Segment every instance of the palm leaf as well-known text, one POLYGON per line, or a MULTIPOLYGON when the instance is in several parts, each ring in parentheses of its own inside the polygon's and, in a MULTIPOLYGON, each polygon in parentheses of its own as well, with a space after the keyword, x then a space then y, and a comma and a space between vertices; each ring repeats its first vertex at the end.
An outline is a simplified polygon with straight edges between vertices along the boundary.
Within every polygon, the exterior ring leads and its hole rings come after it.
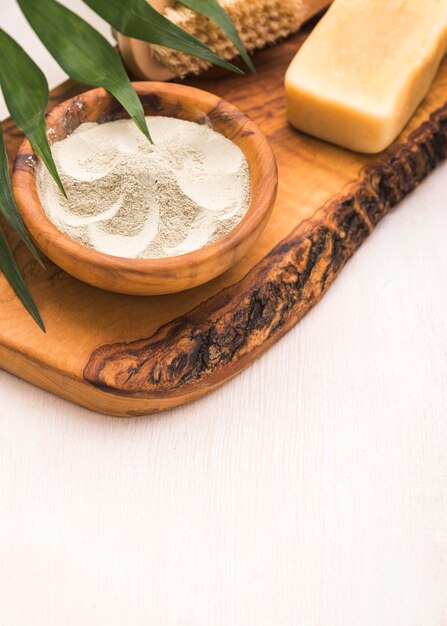
POLYGON ((119 32, 127 36, 170 48, 182 51, 242 75, 243 72, 230 63, 222 59, 207 46, 203 43, 171 22, 157 11, 145 0, 83 0, 86 4, 102 17, 119 32))
POLYGON ((3 232, 0 229, 0 271, 2 271, 10 284, 21 301, 41 329, 45 332, 45 327, 33 299, 28 290, 15 260, 3 232))
POLYGON ((45 111, 48 103, 49 94, 47 81, 43 73, 21 47, 7 33, 0 29, 0 83, 4 98, 9 111, 16 124, 24 133, 30 142, 33 148, 43 161, 61 190, 65 195, 51 152, 46 135, 45 111))
POLYGON ((8 161, 3 139, 3 134, 1 124, 0 126, 0 211, 14 230, 19 234, 21 238, 40 265, 43 267, 43 264, 27 232, 16 205, 12 191, 8 170, 8 161))
POLYGON ((257 74, 255 68, 246 50, 232 21, 226 12, 222 7, 217 0, 180 0, 180 3, 196 12, 204 15, 216 23, 218 26, 227 36, 234 45, 245 63, 253 74, 257 74))
POLYGON ((142 105, 130 82, 120 58, 114 49, 104 37, 86 22, 71 11, 54 0, 18 0, 19 5, 31 26, 46 47, 59 64, 74 80, 96 87, 104 87, 117 99, 128 112, 140 130, 150 139, 142 105))

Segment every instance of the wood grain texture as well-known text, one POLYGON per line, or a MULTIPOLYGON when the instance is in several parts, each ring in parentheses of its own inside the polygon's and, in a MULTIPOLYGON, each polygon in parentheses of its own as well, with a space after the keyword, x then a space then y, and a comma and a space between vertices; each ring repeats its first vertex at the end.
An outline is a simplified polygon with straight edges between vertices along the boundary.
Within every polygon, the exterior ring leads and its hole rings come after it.
MULTIPOLYGON (((104 254, 80 244, 61 232, 49 219, 40 201, 37 186, 38 157, 27 140, 23 142, 14 161, 13 188, 17 205, 27 228, 40 250, 52 261, 70 274, 96 287, 127 295, 156 295, 179 292, 208 282, 239 261, 254 244, 268 221, 276 198, 278 181, 277 166, 271 147, 259 127, 238 109, 211 93, 184 85, 144 82, 133 84, 143 104, 145 116, 165 116, 207 125, 233 142, 245 154, 250 174, 250 204, 241 222, 226 235, 208 246, 180 256, 157 259, 126 259, 104 254)), ((63 140, 84 123, 104 123, 129 117, 124 108, 104 89, 93 89, 66 101, 55 107, 47 117, 47 131, 51 144, 63 140)))
POLYGON ((49 333, 45 340, 24 320, 19 337, 8 334, 8 324, 21 313, 11 303, 0 322, 3 367, 82 405, 113 414, 138 414, 167 408, 194 399, 228 380, 271 345, 314 305, 383 215, 426 176, 446 154, 446 108, 447 64, 443 65, 431 93, 399 140, 387 153, 374 157, 359 156, 302 135, 289 128, 285 120, 282 83, 284 70, 305 35, 301 34, 272 50, 261 53, 258 58, 259 76, 246 79, 228 77, 210 86, 205 79, 200 85, 214 90, 252 116, 269 137, 279 163, 280 183, 278 200, 271 220, 256 246, 236 267, 205 286, 173 296, 154 298, 127 298, 98 291, 75 281, 54 267, 45 275, 36 270, 20 248, 16 249, 33 281, 35 297, 42 310, 49 333))
POLYGON ((142 393, 154 394, 181 393, 188 386, 201 387, 228 379, 275 341, 306 314, 319 300, 345 264, 367 237, 379 220, 447 156, 447 105, 431 116, 430 121, 411 135, 405 145, 397 146, 377 164, 366 169, 358 182, 348 193, 332 200, 318 211, 306 224, 300 224, 239 282, 191 312, 165 326, 147 340, 103 346, 94 352, 84 371, 84 378, 96 386, 125 394, 142 393))

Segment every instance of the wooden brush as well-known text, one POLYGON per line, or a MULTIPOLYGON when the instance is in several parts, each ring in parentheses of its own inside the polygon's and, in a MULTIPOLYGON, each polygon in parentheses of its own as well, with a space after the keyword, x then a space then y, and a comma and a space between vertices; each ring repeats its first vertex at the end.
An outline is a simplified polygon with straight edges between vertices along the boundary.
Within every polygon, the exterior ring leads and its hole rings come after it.
MULTIPOLYGON (((330 4, 330 0, 219 0, 234 23, 245 46, 249 53, 274 43, 299 29, 303 23, 330 4)), ((210 63, 178 51, 158 46, 150 46, 144 42, 118 35, 118 42, 122 56, 129 68, 137 77, 156 80, 168 80, 175 77, 182 77, 188 74, 198 74, 210 68, 210 63)), ((218 55, 227 60, 237 57, 237 51, 218 26, 209 19, 175 3, 174 0, 151 0, 151 4, 173 22, 211 47, 218 55)))

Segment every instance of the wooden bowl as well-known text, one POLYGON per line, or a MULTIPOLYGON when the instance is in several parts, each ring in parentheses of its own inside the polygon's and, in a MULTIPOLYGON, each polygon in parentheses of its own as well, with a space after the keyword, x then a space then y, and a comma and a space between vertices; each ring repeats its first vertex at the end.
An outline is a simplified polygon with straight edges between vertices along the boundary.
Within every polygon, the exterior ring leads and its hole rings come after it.
MULTIPOLYGON (((171 293, 188 289, 204 283, 223 273, 247 253, 266 225, 275 201, 277 189, 277 166, 272 150, 266 138, 256 124, 235 107, 216 96, 204 91, 182 85, 150 82, 142 82, 134 84, 147 115, 169 116, 191 121, 210 124, 214 130, 229 138, 244 152, 249 164, 251 196, 249 210, 238 225, 221 239, 196 251, 174 257, 155 259, 129 259, 101 253, 86 247, 64 235, 48 218, 39 199, 36 184, 36 169, 38 160, 27 140, 22 143, 14 163, 13 188, 17 204, 24 221, 35 243, 49 259, 73 276, 94 286, 118 293, 137 295, 154 295, 171 293)), ((65 102, 53 109, 47 117, 47 131, 50 142, 54 143, 65 138, 84 122, 105 122, 128 117, 127 113, 109 93, 102 89, 94 89, 65 102)))

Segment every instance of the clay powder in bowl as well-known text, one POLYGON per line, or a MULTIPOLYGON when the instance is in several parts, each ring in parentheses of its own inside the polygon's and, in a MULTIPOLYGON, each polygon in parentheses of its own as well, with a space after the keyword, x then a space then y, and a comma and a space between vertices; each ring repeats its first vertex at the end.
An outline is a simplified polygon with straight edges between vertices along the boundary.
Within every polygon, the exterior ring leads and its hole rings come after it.
POLYGON ((172 293, 196 287, 220 275, 245 256, 265 228, 276 198, 278 178, 276 161, 268 141, 258 126, 236 107, 211 93, 184 85, 151 82, 133 84, 142 104, 154 141, 154 148, 128 118, 128 114, 110 94, 101 88, 87 91, 55 107, 47 117, 47 131, 68 195, 68 201, 59 193, 27 141, 23 142, 15 159, 13 179, 14 194, 24 222, 37 245, 47 257, 68 273, 94 286, 120 293, 135 295, 156 295, 172 293))
POLYGON ((189 253, 213 242, 230 232, 242 219, 249 207, 250 194, 248 165, 242 150, 228 139, 207 126, 170 117, 148 117, 147 121, 154 144, 150 143, 131 120, 112 121, 103 124, 87 123, 79 126, 69 137, 53 145, 53 154, 68 198, 64 197, 42 162, 37 169, 37 185, 41 202, 49 218, 66 235, 84 245, 106 254, 127 258, 161 258, 189 253))

